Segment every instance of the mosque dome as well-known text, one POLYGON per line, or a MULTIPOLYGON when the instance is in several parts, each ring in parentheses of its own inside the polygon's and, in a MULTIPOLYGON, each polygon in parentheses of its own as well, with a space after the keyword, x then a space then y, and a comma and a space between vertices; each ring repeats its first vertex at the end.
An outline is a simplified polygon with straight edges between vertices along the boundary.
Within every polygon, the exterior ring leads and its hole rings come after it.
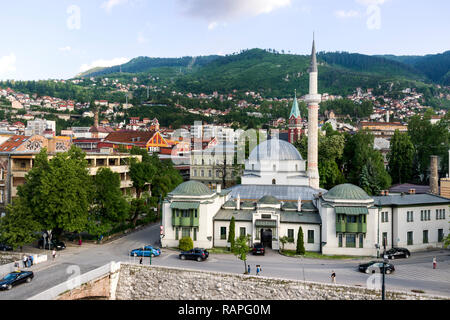
POLYGON ((251 153, 249 157, 249 161, 274 160, 282 161, 287 160, 303 160, 303 159, 298 150, 290 143, 283 140, 275 139, 271 139, 263 142, 254 148, 251 153))

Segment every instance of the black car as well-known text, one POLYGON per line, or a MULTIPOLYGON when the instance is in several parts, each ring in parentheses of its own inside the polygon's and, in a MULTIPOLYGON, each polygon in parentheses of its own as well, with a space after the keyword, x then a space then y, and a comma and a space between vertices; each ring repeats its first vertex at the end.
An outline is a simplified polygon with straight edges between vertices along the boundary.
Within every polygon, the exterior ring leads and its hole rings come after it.
POLYGON ((194 249, 187 251, 181 252, 179 256, 180 259, 183 260, 189 259, 192 260, 203 261, 207 259, 209 255, 209 253, 206 249, 198 248, 194 248, 194 249))
POLYGON ((51 242, 50 243, 46 242, 45 247, 44 249, 44 239, 40 239, 38 242, 38 248, 41 249, 53 250, 54 249, 60 251, 58 250, 62 250, 66 248, 66 246, 64 242, 56 240, 51 240, 51 242))
MULTIPOLYGON (((362 272, 370 274, 371 273, 383 272, 383 261, 370 261, 372 262, 361 264, 359 266, 359 271, 362 272)), ((395 271, 394 265, 390 263, 385 263, 385 274, 389 274, 395 271)))
POLYGON ((0 280, 0 290, 11 290, 13 286, 27 282, 25 283, 27 283, 31 282, 34 276, 33 272, 29 271, 23 271, 19 272, 14 272, 10 273, 0 280))
POLYGON ((0 251, 13 251, 13 248, 11 246, 4 244, 0 244, 0 251))
POLYGON ((259 255, 257 254, 265 255, 265 249, 263 245, 264 244, 259 243, 255 243, 253 246, 252 251, 253 255, 259 255))
POLYGON ((404 248, 393 248, 386 251, 387 258, 390 259, 405 258, 409 258, 410 256, 411 255, 409 250, 404 248))

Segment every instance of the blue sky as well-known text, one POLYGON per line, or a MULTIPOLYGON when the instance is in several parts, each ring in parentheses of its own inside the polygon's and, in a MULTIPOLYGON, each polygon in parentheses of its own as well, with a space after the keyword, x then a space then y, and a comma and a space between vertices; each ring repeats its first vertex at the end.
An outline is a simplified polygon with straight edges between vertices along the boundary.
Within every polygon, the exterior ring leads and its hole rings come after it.
POLYGON ((312 32, 316 34, 317 50, 322 51, 344 51, 373 54, 420 55, 443 52, 450 49, 450 19, 450 0, 338 0, 124 0, 15 0, 2 3, 0 10, 0 79, 34 80, 39 79, 67 79, 90 67, 116 65, 138 56, 163 57, 177 57, 191 55, 226 54, 248 48, 271 48, 305 54, 310 52, 312 32))

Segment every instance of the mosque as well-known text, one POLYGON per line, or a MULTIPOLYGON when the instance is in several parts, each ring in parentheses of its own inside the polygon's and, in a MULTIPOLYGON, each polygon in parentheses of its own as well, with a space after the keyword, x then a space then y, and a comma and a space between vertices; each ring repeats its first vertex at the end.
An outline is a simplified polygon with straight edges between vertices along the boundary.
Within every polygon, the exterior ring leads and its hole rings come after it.
MULTIPOLYGON (((289 142, 272 138, 261 143, 253 149, 245 163, 245 168, 240 184, 224 191, 219 187, 214 192, 198 181, 186 181, 171 192, 163 202, 162 229, 162 247, 177 247, 180 239, 184 237, 192 237, 195 247, 209 248, 216 247, 226 247, 231 218, 235 217, 235 236, 250 235, 252 244, 261 242, 267 248, 278 250, 281 245, 280 238, 287 237, 288 241, 284 249, 295 249, 299 228, 303 230, 304 245, 306 250, 333 255, 378 256, 382 237, 387 239, 388 246, 406 246, 411 251, 432 247, 440 247, 448 231, 448 208, 450 200, 432 194, 379 197, 371 197, 363 190, 357 186, 349 184, 338 185, 327 191, 319 187, 318 154, 318 113, 321 96, 318 92, 318 72, 315 45, 313 41, 309 79, 309 94, 305 97, 308 108, 308 160, 304 160, 296 148, 289 142), (434 221, 418 219, 411 221, 408 217, 415 212, 428 212, 436 210, 436 217, 434 221)), ((289 120, 289 141, 293 142, 299 138, 302 132, 300 111, 295 97, 289 120)))

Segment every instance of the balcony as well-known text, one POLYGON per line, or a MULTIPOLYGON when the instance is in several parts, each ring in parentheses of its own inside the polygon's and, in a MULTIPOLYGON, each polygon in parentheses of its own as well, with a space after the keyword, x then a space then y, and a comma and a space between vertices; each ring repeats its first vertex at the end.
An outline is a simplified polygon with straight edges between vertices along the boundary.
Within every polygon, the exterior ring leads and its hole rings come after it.
POLYGON ((365 223, 350 223, 340 222, 336 222, 336 232, 343 233, 366 233, 367 231, 367 224, 365 223))
POLYGON ((173 216, 172 219, 172 223, 173 227, 199 227, 199 218, 189 217, 179 217, 173 216))
POLYGON ((344 222, 336 222, 336 232, 341 232, 345 233, 346 231, 346 223, 344 222))

